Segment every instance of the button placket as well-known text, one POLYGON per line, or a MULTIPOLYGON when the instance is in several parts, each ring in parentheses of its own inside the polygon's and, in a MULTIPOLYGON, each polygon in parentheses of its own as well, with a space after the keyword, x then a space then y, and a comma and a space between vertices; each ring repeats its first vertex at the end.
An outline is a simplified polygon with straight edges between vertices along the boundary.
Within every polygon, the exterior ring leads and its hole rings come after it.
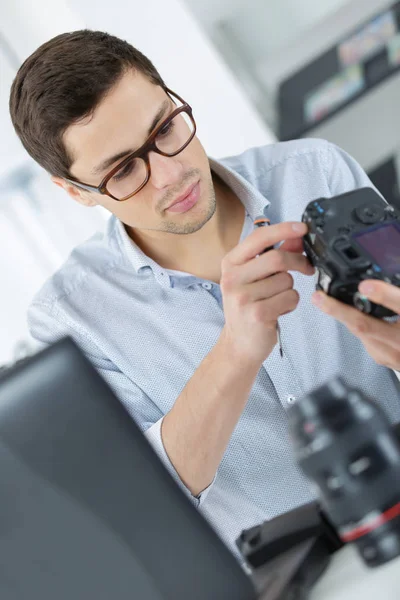
POLYGON ((286 352, 284 360, 280 357, 278 347, 276 346, 269 357, 263 364, 274 386, 280 402, 285 411, 296 402, 297 398, 303 393, 301 383, 294 368, 290 355, 286 352))

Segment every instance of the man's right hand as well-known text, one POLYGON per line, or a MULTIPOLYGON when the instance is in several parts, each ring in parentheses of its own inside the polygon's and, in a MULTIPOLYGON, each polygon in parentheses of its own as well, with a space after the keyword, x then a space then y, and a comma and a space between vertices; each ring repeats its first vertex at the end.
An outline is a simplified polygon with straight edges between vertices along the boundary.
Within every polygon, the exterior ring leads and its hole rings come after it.
POLYGON ((303 254, 302 237, 307 231, 307 226, 303 223, 286 222, 257 229, 225 256, 222 262, 220 283, 223 300, 225 319, 225 326, 222 334, 231 349, 244 360, 261 363, 268 357, 277 341, 276 326, 278 317, 294 310, 299 302, 298 294, 293 288, 293 278, 287 271, 295 271, 308 275, 313 275, 315 270, 303 254), (280 247, 262 254, 264 249, 274 245, 285 240, 280 247))

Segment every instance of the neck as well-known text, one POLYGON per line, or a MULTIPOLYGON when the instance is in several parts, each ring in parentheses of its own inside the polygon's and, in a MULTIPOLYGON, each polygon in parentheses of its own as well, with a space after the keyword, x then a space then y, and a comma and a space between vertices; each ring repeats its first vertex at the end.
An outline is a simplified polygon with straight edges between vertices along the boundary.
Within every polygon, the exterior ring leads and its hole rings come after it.
POLYGON ((148 236, 145 231, 132 230, 128 231, 129 235, 145 254, 157 262, 161 267, 190 273, 200 278, 219 283, 221 272, 221 262, 224 257, 239 241, 244 221, 245 211, 243 204, 224 182, 213 174, 213 182, 216 199, 216 210, 211 219, 200 229, 195 233, 183 235, 168 233, 155 237, 148 236))

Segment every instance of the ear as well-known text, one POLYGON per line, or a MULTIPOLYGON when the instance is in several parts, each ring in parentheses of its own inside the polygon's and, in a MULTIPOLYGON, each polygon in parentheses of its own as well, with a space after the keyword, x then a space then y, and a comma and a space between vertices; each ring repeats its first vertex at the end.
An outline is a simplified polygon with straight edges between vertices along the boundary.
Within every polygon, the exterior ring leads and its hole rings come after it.
POLYGON ((53 183, 60 187, 64 189, 71 198, 75 201, 85 206, 90 207, 97 206, 98 204, 94 198, 95 194, 86 191, 81 189, 66 181, 60 177, 52 176, 51 179, 53 183))

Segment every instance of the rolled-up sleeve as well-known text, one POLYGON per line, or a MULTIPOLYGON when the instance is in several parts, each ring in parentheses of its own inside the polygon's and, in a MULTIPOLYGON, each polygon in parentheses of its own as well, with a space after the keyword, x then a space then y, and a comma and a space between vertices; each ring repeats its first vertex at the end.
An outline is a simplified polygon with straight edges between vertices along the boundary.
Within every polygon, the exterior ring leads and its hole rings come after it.
POLYGON ((66 336, 70 336, 90 361, 100 375, 106 382, 145 436, 160 459, 174 480, 189 498, 195 506, 199 507, 212 487, 213 482, 198 496, 194 496, 180 478, 169 458, 163 444, 161 434, 161 426, 164 415, 156 404, 146 395, 144 391, 122 372, 106 357, 102 355, 98 348, 88 337, 66 322, 64 318, 57 318, 50 307, 45 304, 32 304, 28 313, 28 323, 32 337, 39 342, 40 346, 44 347, 56 342, 66 336))

